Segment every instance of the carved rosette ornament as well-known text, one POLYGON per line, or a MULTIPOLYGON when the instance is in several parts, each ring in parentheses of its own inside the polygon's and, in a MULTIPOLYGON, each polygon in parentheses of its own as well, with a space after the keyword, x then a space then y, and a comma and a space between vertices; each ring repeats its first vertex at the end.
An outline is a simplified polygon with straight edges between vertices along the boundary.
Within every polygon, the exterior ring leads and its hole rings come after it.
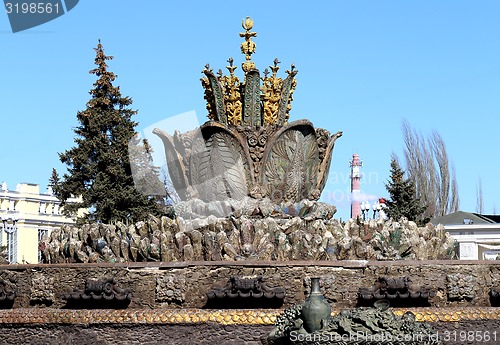
POLYGON ((279 62, 276 58, 269 72, 266 68, 263 78, 251 58, 257 47, 251 39, 258 35, 252 31, 253 21, 247 17, 242 24, 245 31, 239 35, 246 40, 241 45, 241 50, 245 55, 245 61, 242 65, 244 76, 243 82, 236 76, 232 58, 228 59, 229 76, 224 76, 220 69, 215 75, 208 63, 203 71, 205 77, 201 79, 205 94, 209 120, 197 130, 182 134, 177 132, 172 136, 158 128, 153 131, 162 139, 165 148, 168 170, 174 187, 181 200, 196 198, 208 203, 230 199, 241 200, 249 196, 257 199, 268 198, 277 204, 285 202, 297 203, 303 199, 317 200, 326 183, 334 144, 343 132, 332 135, 325 129, 315 129, 308 120, 300 120, 288 123, 293 93, 295 89, 297 69, 292 65, 285 79, 278 77, 279 62))

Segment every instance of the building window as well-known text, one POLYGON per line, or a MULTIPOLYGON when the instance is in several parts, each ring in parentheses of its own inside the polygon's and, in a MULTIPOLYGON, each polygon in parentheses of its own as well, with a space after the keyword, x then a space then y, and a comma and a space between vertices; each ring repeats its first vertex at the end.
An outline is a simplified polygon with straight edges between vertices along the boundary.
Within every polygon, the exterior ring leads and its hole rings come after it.
POLYGON ((40 228, 39 230, 38 228, 38 262, 41 263, 42 263, 42 252, 41 243, 45 236, 48 236, 49 230, 40 228))
POLYGON ((7 225, 5 226, 5 230, 7 234, 7 249, 8 259, 9 263, 17 263, 17 228, 16 224, 12 225, 7 225))

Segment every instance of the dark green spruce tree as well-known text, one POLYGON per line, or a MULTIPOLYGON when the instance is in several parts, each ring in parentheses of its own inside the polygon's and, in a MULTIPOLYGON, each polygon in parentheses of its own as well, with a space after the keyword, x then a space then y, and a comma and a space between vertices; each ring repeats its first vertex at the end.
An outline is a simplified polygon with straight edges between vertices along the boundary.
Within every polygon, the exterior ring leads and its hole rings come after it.
POLYGON ((95 62, 96 67, 89 72, 98 78, 90 91, 91 98, 87 103, 86 109, 77 113, 78 126, 74 129, 76 145, 71 149, 59 154, 60 161, 67 165, 67 172, 60 179, 55 169, 50 180, 55 194, 61 201, 67 214, 75 214, 78 209, 83 208, 90 210, 82 220, 91 221, 98 221, 106 223, 118 220, 138 221, 146 218, 148 214, 160 215, 161 209, 155 199, 139 192, 135 187, 128 152, 128 144, 136 135, 134 128, 138 124, 131 119, 138 111, 130 109, 132 98, 122 96, 119 87, 113 85, 116 75, 108 69, 106 62, 114 57, 105 55, 102 45, 99 40, 98 46, 94 49, 96 53, 95 62), (81 196, 83 201, 76 203, 69 203, 65 202, 72 196, 81 196))
POLYGON ((424 218, 424 213, 427 207, 420 206, 419 200, 416 196, 415 183, 411 180, 404 177, 404 172, 396 160, 392 158, 391 163, 391 174, 388 183, 386 184, 386 188, 389 194, 389 199, 387 202, 387 210, 388 214, 393 220, 398 221, 401 217, 405 217, 409 220, 414 221, 419 225, 425 225, 429 220, 429 218, 424 218))

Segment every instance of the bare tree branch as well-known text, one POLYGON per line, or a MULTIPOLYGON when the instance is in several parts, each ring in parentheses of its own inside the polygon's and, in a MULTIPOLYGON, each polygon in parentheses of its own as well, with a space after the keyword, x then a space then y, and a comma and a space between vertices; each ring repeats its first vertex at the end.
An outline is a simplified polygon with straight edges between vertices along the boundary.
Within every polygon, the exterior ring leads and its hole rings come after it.
POLYGON ((478 183, 476 186, 476 212, 480 214, 483 214, 484 208, 483 196, 482 183, 480 176, 478 182, 478 183))
POLYGON ((415 183, 417 197, 419 198, 422 206, 427 206, 426 215, 430 217, 442 216, 458 210, 459 206, 458 187, 455 174, 455 169, 453 163, 450 163, 445 144, 443 139, 437 131, 433 131, 430 136, 426 138, 421 132, 417 132, 405 118, 402 122, 402 130, 405 147, 404 154, 406 165, 406 171, 408 175, 415 183))
POLYGON ((451 206, 449 210, 449 213, 453 213, 458 211, 460 202, 459 197, 458 190, 458 186, 456 178, 456 173, 454 164, 452 164, 452 174, 451 201, 451 206))

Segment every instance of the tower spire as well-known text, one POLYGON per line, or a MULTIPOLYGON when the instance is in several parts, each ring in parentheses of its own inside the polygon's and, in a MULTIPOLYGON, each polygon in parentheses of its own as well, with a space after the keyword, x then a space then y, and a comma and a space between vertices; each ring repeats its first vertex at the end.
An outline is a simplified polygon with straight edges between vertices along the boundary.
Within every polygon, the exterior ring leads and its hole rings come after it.
POLYGON ((360 202, 359 198, 360 192, 360 181, 361 177, 360 168, 362 166, 362 162, 358 154, 354 153, 352 157, 352 161, 350 161, 351 173, 351 218, 356 219, 360 214, 360 202))

